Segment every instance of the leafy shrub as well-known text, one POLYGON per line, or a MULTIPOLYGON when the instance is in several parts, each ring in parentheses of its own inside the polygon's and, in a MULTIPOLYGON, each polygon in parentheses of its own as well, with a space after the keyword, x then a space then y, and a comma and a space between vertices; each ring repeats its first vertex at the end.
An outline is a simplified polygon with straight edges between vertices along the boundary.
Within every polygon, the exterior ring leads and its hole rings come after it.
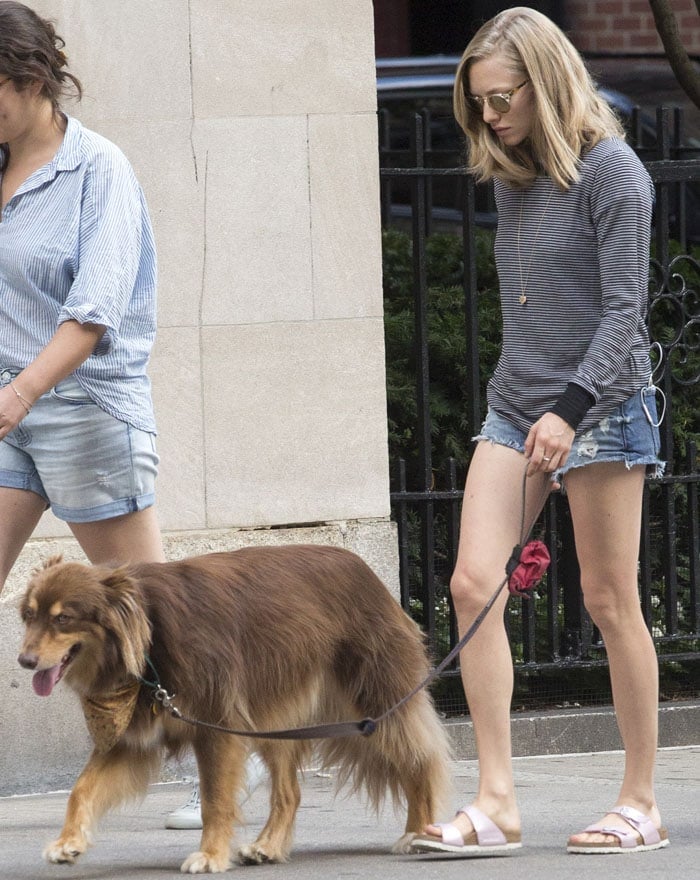
MULTIPOLYGON (((436 233, 428 238, 426 249, 428 289, 427 331, 430 356, 430 402, 432 458, 439 469, 449 457, 456 459, 462 469, 470 455, 471 437, 479 428, 468 423, 466 401, 468 396, 467 349, 463 280, 464 268, 461 240, 452 234, 436 233)), ((393 229, 384 231, 384 293, 388 415, 390 453, 393 460, 402 458, 406 460, 410 477, 417 467, 419 445, 417 436, 419 420, 416 391, 417 361, 415 347, 415 312, 411 238, 407 233, 393 229)), ((482 410, 484 416, 486 382, 496 364, 500 347, 501 317, 496 274, 492 256, 493 232, 478 229, 476 240, 479 287, 478 309, 480 378, 482 410)))

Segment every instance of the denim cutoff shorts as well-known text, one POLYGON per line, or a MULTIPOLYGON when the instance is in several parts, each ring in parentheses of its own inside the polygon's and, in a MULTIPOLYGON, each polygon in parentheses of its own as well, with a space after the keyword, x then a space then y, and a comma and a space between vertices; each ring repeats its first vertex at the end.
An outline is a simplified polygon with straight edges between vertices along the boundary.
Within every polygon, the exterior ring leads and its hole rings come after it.
MULTIPOLYGON (((154 504, 158 462, 154 435, 136 428, 111 416, 94 403, 72 375, 58 384, 36 401, 31 411, 0 444, 0 486, 32 491, 43 498, 56 516, 67 522, 81 523, 103 520, 144 509, 154 504)), ((6 386, 20 370, 0 367, 0 386, 6 386)))
MULTIPOLYGON (((628 469, 640 465, 647 466, 648 473, 654 477, 662 476, 665 465, 658 457, 660 446, 656 400, 656 388, 652 385, 644 387, 617 407, 598 423, 575 439, 565 465, 552 473, 552 480, 559 483, 569 470, 596 463, 621 461, 625 463, 628 469)), ((512 448, 523 453, 527 434, 490 408, 480 432, 473 440, 485 440, 512 448)))

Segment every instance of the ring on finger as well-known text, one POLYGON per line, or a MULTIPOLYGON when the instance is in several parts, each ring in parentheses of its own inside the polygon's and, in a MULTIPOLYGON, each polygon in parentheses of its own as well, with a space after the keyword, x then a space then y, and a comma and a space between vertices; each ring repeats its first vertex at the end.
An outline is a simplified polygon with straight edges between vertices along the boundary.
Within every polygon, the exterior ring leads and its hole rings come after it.
POLYGON ((543 461, 548 462, 550 462, 551 461, 551 457, 543 456, 543 461))

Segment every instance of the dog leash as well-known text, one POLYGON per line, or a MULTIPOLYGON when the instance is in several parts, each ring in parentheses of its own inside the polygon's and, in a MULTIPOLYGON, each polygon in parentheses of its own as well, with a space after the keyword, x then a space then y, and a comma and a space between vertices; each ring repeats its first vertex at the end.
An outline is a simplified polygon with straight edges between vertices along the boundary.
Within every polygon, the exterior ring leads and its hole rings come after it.
POLYGON ((357 721, 334 722, 304 727, 267 731, 243 730, 230 728, 185 716, 173 702, 175 695, 169 693, 162 685, 156 669, 147 655, 146 662, 155 678, 151 682, 139 676, 139 682, 153 690, 153 699, 175 718, 192 726, 202 727, 232 735, 252 738, 286 740, 292 740, 368 736, 374 733, 379 723, 385 720, 410 700, 444 671, 471 639, 496 601, 505 585, 509 584, 510 594, 524 596, 527 590, 532 589, 540 579, 549 562, 549 555, 545 546, 539 541, 531 543, 536 546, 541 558, 532 577, 520 586, 512 584, 513 576, 522 563, 524 550, 531 546, 527 541, 536 521, 537 515, 526 531, 525 526, 527 474, 527 467, 523 475, 520 541, 514 548, 505 566, 505 576, 463 636, 443 660, 416 687, 376 718, 367 718, 357 721))

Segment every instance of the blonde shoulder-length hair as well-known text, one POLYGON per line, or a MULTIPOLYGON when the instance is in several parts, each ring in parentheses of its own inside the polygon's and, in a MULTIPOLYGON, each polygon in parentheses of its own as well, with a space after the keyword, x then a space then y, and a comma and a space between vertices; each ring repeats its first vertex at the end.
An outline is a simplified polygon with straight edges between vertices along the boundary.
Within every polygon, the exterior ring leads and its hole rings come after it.
POLYGON ((454 93, 454 114, 469 141, 469 168, 481 182, 494 176, 518 187, 528 187, 538 175, 547 174, 563 191, 578 179, 581 156, 605 137, 624 138, 624 129, 608 104, 600 97, 580 55, 562 31, 547 16, 527 7, 515 7, 502 12, 482 26, 467 46, 457 69, 454 93), (502 55, 508 70, 520 80, 527 79, 531 84, 535 98, 533 126, 528 140, 514 147, 504 146, 469 100, 469 71, 474 62, 502 55))

